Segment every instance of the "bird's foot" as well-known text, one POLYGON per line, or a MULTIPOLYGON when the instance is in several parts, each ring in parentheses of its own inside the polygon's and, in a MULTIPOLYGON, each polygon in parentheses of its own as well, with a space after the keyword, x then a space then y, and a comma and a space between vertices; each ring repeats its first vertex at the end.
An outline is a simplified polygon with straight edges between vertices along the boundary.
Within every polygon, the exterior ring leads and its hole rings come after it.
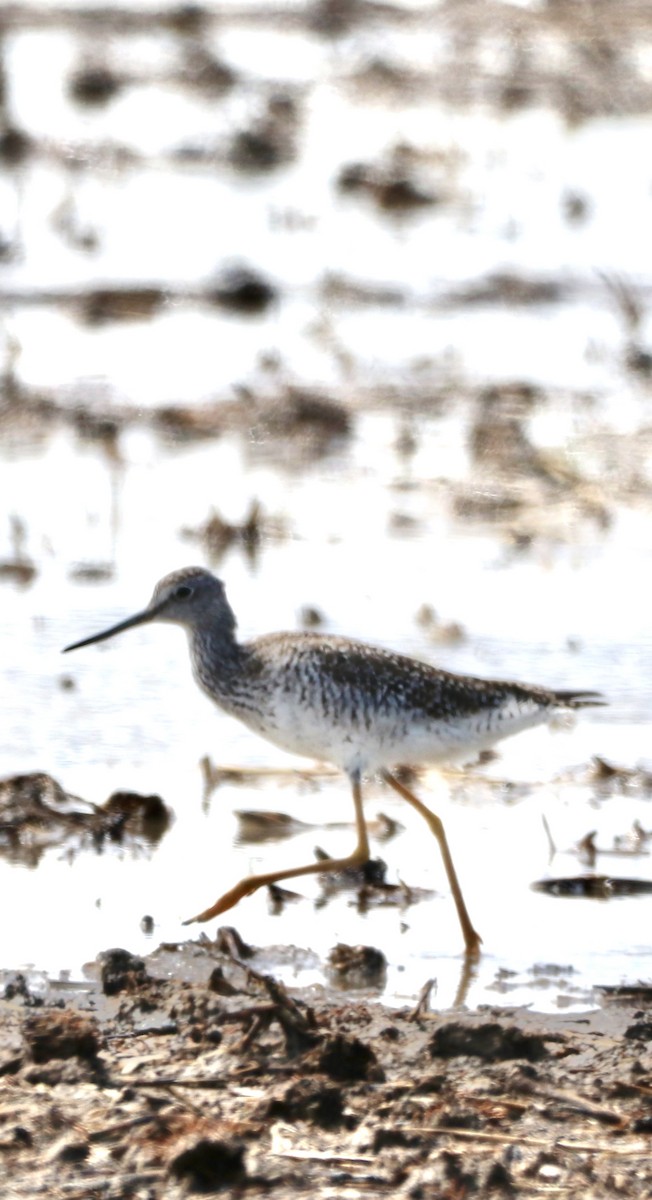
POLYGON ((236 905, 238 901, 255 889, 250 886, 246 886, 250 881, 242 881, 242 882, 219 898, 213 905, 200 913, 182 922, 184 926, 196 923, 203 923, 212 919, 212 918, 220 915, 236 905))
POLYGON ((223 897, 209 908, 191 918, 185 920, 181 923, 185 926, 195 923, 203 923, 228 910, 233 905, 229 903, 223 904, 224 897, 223 897))
POLYGON ((473 928, 471 930, 465 933, 465 955, 468 959, 473 960, 478 959, 481 955, 481 951, 482 939, 473 928))

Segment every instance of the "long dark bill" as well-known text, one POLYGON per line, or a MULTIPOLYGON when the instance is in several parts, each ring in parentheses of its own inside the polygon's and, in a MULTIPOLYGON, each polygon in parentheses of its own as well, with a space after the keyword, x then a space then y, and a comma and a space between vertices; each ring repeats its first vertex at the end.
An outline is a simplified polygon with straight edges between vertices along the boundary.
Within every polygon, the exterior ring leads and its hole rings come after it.
POLYGON ((90 636, 65 647, 62 652, 68 652, 109 638, 125 630, 148 622, 154 619, 158 614, 159 609, 150 607, 132 616, 102 632, 90 636))

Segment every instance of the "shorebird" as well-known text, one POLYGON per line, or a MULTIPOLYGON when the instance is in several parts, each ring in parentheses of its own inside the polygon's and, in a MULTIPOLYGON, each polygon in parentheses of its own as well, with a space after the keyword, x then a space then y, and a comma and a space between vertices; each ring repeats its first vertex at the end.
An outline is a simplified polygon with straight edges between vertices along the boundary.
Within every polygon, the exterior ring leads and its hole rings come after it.
POLYGON ((337 871, 366 864, 370 856, 362 799, 362 775, 376 772, 423 817, 437 840, 460 922, 467 955, 478 956, 481 939, 469 917, 441 819, 392 773, 397 764, 416 766, 469 759, 503 738, 548 721, 559 709, 574 709, 603 703, 598 692, 559 690, 450 673, 405 655, 340 636, 311 632, 278 632, 241 643, 236 638, 236 619, 221 581, 203 568, 189 567, 171 573, 160 580, 147 607, 110 628, 64 647, 66 652, 107 639, 129 628, 156 621, 181 625, 187 633, 194 680, 220 708, 283 750, 334 764, 349 776, 353 796, 357 841, 351 855, 245 877, 208 908, 185 923, 204 922, 227 911, 258 888, 302 875, 337 871))

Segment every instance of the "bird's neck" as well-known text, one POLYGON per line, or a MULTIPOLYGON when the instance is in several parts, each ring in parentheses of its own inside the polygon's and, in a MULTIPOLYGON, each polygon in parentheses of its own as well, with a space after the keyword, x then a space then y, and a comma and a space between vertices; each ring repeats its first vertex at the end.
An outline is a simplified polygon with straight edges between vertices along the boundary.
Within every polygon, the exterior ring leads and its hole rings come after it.
POLYGON ((193 671, 196 681, 213 700, 227 707, 233 679, 238 675, 241 665, 243 650, 236 637, 234 623, 220 623, 208 627, 189 630, 190 653, 193 671))

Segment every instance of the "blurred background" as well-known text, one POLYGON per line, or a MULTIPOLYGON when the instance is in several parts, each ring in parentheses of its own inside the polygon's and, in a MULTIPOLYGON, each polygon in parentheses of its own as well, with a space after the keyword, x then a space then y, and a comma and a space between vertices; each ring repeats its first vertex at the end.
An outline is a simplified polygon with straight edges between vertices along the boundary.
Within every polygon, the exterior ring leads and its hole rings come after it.
MULTIPOLYGON (((310 861, 316 844, 337 855, 354 842, 347 781, 311 772, 219 714, 195 688, 179 631, 149 627, 62 660, 61 647, 144 606, 158 577, 186 563, 204 563, 223 577, 244 637, 279 628, 321 628, 384 644, 455 670, 605 692, 611 707, 583 715, 571 731, 524 734, 467 775, 424 773, 416 788, 445 818, 471 914, 486 942, 467 1000, 531 1002, 540 1007, 594 1003, 594 988, 649 978, 652 656, 650 629, 652 418, 649 233, 652 223, 652 12, 640 3, 322 0, 282 4, 267 0, 173 4, 0 4, 0 774, 0 882, 7 912, 0 935, 0 966, 79 975, 83 962, 116 943, 138 952, 187 935, 180 924, 246 872, 310 861), (81 839, 74 822, 26 824, 12 776, 47 772, 46 799, 91 813, 116 790, 160 795, 175 817, 161 837, 81 839), (530 884, 589 871, 638 883, 641 894, 552 896, 530 884), (235 814, 241 810, 280 810, 298 822, 291 837, 257 842, 235 814)), ((458 994, 460 935, 436 850, 412 811, 371 782, 367 810, 390 818, 373 850, 387 862, 387 882, 425 892, 326 893, 317 878, 301 881, 296 901, 275 906, 260 892, 229 915, 246 940, 302 948, 278 969, 289 982, 321 982, 324 958, 337 942, 381 946, 389 963, 380 994, 401 1004, 435 976, 442 1005, 458 994)))

